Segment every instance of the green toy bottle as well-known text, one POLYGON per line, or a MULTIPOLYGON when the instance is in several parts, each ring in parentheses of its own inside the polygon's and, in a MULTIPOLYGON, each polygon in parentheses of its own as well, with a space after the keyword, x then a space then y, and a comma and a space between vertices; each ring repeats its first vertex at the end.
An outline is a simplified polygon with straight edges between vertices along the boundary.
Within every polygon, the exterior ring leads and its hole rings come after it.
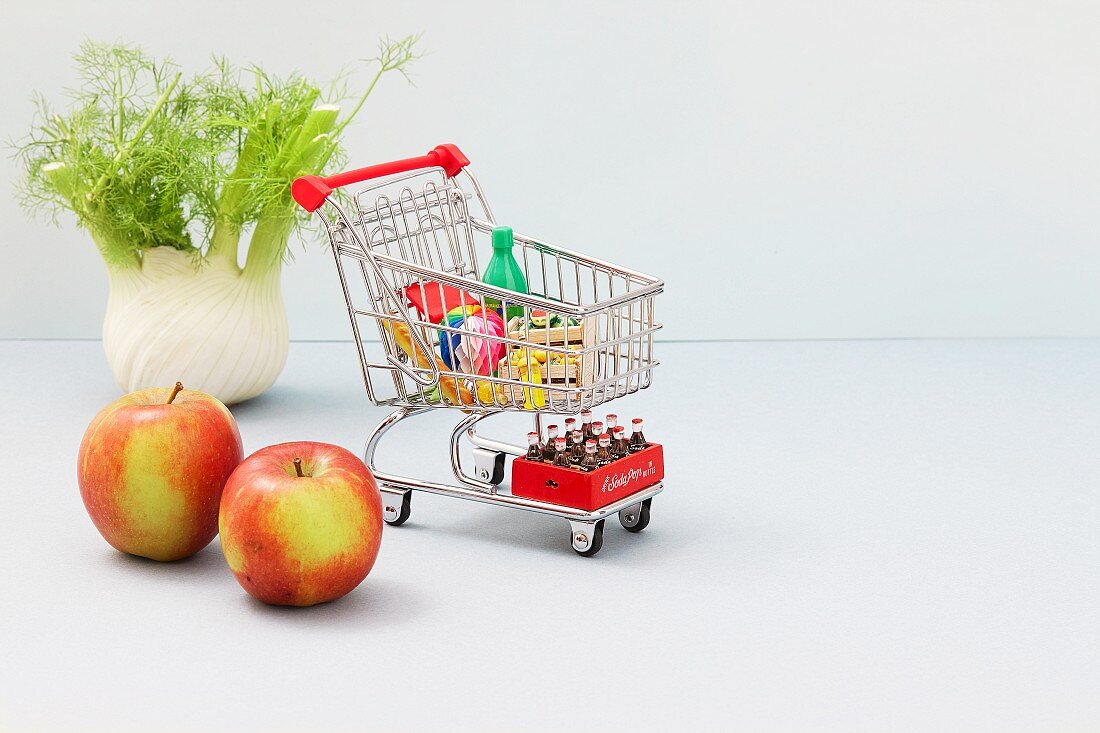
MULTIPOLYGON (((519 293, 528 294, 528 289, 523 270, 513 255, 514 239, 512 227, 500 226, 492 230, 492 256, 482 278, 482 282, 519 293)), ((516 316, 522 316, 524 312, 523 306, 506 303, 504 318, 505 322, 516 316)), ((486 296, 485 301, 488 307, 501 311, 501 301, 486 296)))

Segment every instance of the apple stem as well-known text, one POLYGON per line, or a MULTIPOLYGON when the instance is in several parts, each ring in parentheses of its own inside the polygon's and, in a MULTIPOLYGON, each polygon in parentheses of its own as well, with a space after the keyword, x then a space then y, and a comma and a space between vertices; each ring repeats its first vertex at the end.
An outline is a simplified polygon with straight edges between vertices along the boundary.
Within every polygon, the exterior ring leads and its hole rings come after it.
POLYGON ((302 463, 300 458, 295 458, 293 462, 295 469, 297 477, 304 477, 304 474, 302 470, 302 463))
POLYGON ((171 404, 178 394, 178 393, 184 389, 184 388, 181 382, 177 381, 175 384, 171 393, 167 400, 167 404, 171 404))

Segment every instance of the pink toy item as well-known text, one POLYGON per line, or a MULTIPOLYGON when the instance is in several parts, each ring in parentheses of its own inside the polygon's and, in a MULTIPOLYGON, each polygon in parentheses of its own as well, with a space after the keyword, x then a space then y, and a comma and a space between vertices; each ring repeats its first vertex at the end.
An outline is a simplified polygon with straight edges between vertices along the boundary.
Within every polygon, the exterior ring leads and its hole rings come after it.
POLYGON ((482 311, 464 318, 462 325, 463 336, 455 351, 461 370, 469 374, 489 375, 504 353, 506 345, 494 339, 505 336, 505 328, 502 318, 494 311, 482 311), (481 338, 480 335, 488 336, 494 338, 481 338))

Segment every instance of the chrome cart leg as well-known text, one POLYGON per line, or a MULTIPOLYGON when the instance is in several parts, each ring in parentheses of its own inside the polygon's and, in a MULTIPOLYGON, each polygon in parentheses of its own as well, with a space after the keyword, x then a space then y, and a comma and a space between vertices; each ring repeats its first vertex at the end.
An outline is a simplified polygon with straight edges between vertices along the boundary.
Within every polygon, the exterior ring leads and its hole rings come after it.
POLYGON ((399 526, 407 521, 411 513, 411 490, 387 483, 387 481, 400 481, 400 477, 394 476, 378 471, 373 460, 378 444, 383 435, 399 421, 422 410, 411 408, 402 408, 392 413, 371 431, 364 450, 364 462, 378 481, 383 507, 383 521, 392 526, 399 526))
POLYGON ((604 520, 593 521, 586 521, 570 520, 571 545, 575 552, 582 556, 589 557, 595 555, 602 548, 604 520))
POLYGON ((628 506, 618 512, 619 521, 625 530, 634 533, 640 532, 646 528, 650 521, 652 498, 649 498, 640 503, 628 506))
POLYGON ((401 420, 412 415, 430 408, 411 408, 405 407, 397 410, 392 413, 374 428, 368 436, 364 450, 364 463, 376 477, 385 476, 375 467, 374 458, 378 444, 384 434, 401 420))

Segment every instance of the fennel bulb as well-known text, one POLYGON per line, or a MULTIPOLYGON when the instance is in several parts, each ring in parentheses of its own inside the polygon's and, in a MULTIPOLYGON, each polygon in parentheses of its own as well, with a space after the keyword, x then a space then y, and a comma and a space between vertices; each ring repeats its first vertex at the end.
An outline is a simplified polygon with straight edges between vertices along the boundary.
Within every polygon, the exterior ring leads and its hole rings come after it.
POLYGON ((21 202, 36 213, 70 211, 96 244, 107 266, 109 294, 102 335, 107 359, 119 386, 128 391, 181 382, 230 404, 257 396, 275 381, 284 366, 288 348, 287 321, 279 284, 290 237, 310 218, 290 198, 291 181, 343 163, 340 135, 385 73, 404 70, 414 58, 415 37, 382 42, 373 77, 345 115, 334 101, 348 98, 340 81, 326 94, 313 82, 297 74, 278 79, 255 67, 243 72, 218 59, 212 69, 187 80, 172 62, 155 60, 128 46, 85 43, 75 58, 82 79, 65 114, 56 114, 39 98, 38 115, 17 153, 25 168, 21 202), (243 266, 239 260, 239 246, 244 233, 249 233, 243 266))
POLYGON ((166 246, 145 250, 141 270, 109 270, 110 291, 103 331, 103 344, 109 364, 121 388, 127 392, 180 380, 229 404, 256 397, 274 383, 285 364, 288 348, 287 318, 281 295, 278 270, 261 277, 250 277, 217 261, 195 265, 188 254, 166 246))

